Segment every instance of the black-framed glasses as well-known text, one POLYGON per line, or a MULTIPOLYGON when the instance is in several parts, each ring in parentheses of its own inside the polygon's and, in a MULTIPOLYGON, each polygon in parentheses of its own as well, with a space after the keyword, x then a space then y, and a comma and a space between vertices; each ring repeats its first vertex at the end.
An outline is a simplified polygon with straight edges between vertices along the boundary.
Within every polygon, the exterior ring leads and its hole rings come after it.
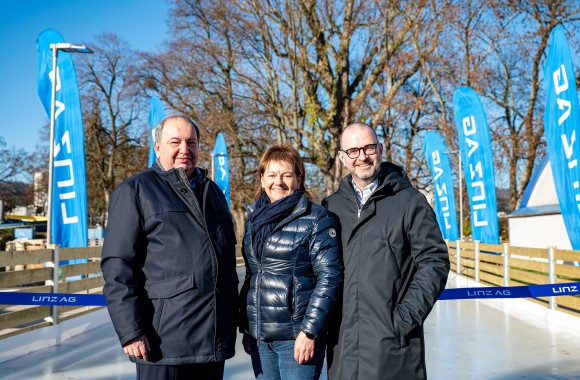
POLYGON ((340 149, 340 151, 344 152, 350 159, 355 159, 359 157, 360 153, 362 149, 366 155, 372 155, 376 153, 379 143, 375 143, 373 144, 369 144, 359 148, 357 147, 351 148, 344 150, 340 149))

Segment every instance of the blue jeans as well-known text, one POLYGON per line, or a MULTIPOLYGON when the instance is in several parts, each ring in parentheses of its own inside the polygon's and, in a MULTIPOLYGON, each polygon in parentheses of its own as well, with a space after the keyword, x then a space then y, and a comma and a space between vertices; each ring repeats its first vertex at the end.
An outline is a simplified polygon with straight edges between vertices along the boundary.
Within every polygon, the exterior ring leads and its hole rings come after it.
POLYGON ((294 357, 294 348, 295 340, 286 340, 260 341, 259 346, 252 338, 251 351, 252 366, 257 380, 318 380, 320 376, 323 365, 325 352, 325 343, 323 338, 318 338, 315 342, 314 356, 310 361, 302 365, 297 362, 294 357))

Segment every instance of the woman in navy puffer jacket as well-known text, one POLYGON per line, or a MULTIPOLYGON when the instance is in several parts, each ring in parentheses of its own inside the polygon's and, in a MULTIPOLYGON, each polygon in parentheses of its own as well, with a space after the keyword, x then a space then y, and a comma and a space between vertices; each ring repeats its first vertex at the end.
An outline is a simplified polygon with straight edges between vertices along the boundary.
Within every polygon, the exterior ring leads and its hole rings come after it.
POLYGON ((257 193, 255 202, 247 206, 249 216, 243 241, 243 254, 246 264, 246 276, 241 295, 241 310, 244 350, 251 355, 253 368, 257 379, 318 379, 323 365, 325 346, 325 326, 342 282, 342 266, 339 250, 338 225, 334 217, 324 208, 310 201, 311 193, 305 189, 305 170, 303 162, 297 151, 288 146, 271 146, 260 159, 259 172, 261 186, 257 193))

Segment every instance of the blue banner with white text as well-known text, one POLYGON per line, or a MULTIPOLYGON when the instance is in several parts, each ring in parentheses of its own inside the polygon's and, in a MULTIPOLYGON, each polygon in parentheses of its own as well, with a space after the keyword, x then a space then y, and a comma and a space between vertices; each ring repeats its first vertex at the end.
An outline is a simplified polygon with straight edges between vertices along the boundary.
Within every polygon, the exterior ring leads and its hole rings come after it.
POLYGON ((54 152, 52 198, 52 216, 50 221, 52 229, 52 243, 58 244, 62 247, 87 247, 87 211, 85 165, 84 136, 80 101, 77 81, 71 53, 59 51, 57 65, 56 74, 53 73, 53 65, 51 44, 64 42, 63 38, 56 30, 48 29, 38 35, 37 48, 39 54, 38 77, 38 94, 46 111, 50 118, 53 79, 55 80, 56 92, 54 138, 54 152))
POLYGON ((580 157, 580 118, 578 106, 578 96, 576 86, 576 77, 570 51, 563 28, 558 26, 551 33, 551 41, 544 69, 544 78, 546 94, 546 103, 544 115, 545 134, 549 158, 561 212, 570 241, 574 250, 580 250, 580 168, 578 164, 580 157))
POLYGON ((159 123, 165 116, 164 108, 160 100, 155 97, 151 97, 150 100, 149 120, 149 124, 151 129, 150 142, 150 147, 148 161, 148 167, 152 166, 156 160, 156 156, 154 148, 155 130, 156 127, 159 123))
POLYGON ((229 170, 227 148, 225 138, 222 133, 218 133, 213 153, 214 157, 213 158, 214 162, 213 162, 215 170, 214 176, 214 180, 225 196, 229 207, 230 205, 230 193, 229 174, 229 170))
MULTIPOLYGON (((580 296, 580 282, 569 282, 569 283, 530 285, 503 287, 495 287, 487 286, 483 287, 451 288, 445 289, 437 300, 487 299, 534 298, 542 297, 565 296, 580 296)), ((106 306, 106 301, 103 294, 79 294, 57 293, 37 293, 4 291, 0 291, 0 304, 5 305, 67 306, 106 306)))
POLYGON ((469 87, 459 87, 454 93, 454 105, 455 119, 457 128, 465 181, 470 205, 471 217, 472 238, 483 243, 492 244, 499 244, 499 237, 493 155, 491 147, 490 134, 483 106, 477 94, 469 87))
POLYGON ((458 233, 456 207, 451 169, 448 156, 445 152, 449 152, 439 134, 433 131, 428 131, 423 137, 423 149, 428 165, 433 177, 435 203, 434 208, 438 223, 444 238, 453 241, 458 240, 458 233))

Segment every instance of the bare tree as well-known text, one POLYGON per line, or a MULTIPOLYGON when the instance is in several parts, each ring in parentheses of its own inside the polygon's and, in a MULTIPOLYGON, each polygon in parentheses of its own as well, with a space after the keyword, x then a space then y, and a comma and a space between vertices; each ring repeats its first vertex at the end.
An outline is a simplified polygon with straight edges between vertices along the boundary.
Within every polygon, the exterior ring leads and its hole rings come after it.
POLYGON ((258 28, 246 28, 245 40, 253 42, 246 45, 263 54, 255 54, 267 71, 267 78, 274 78, 279 88, 287 91, 275 91, 271 109, 285 111, 282 126, 293 131, 293 143, 319 167, 326 180, 326 194, 333 192, 343 174, 337 158, 340 133, 345 126, 357 120, 366 120, 375 128, 384 122, 384 118, 401 86, 418 71, 420 64, 418 57, 411 49, 412 35, 419 30, 419 25, 428 21, 432 27, 421 31, 427 40, 437 33, 444 20, 430 16, 436 8, 434 2, 420 1, 326 1, 284 1, 246 2, 243 10, 258 28), (283 73, 289 82, 279 80, 275 73, 283 73), (377 91, 383 83, 383 91, 377 91))
POLYGON ((142 99, 138 95, 139 88, 135 74, 136 55, 132 51, 129 45, 114 34, 105 34, 97 37, 91 45, 95 53, 89 56, 83 56, 78 65, 85 134, 85 148, 87 172, 87 194, 89 202, 89 214, 104 224, 106 212, 112 190, 122 181, 138 171, 145 169, 148 155, 146 125, 142 120, 142 99))
MULTIPOLYGON (((528 183, 537 160, 543 149, 543 131, 541 95, 541 70, 549 36, 555 25, 574 23, 577 19, 579 5, 574 2, 559 2, 548 0, 537 2, 491 0, 480 2, 470 1, 452 1, 452 11, 447 13, 448 24, 442 35, 446 43, 439 43, 435 52, 429 59, 423 59, 422 71, 428 79, 434 96, 440 107, 442 117, 436 124, 438 129, 442 130, 448 145, 454 150, 457 138, 451 103, 453 92, 457 86, 469 86, 480 94, 488 115, 497 166, 496 174, 509 188, 509 209, 515 209, 528 183)), ((417 51, 421 52, 426 48, 418 40, 415 44, 417 51)))
POLYGON ((13 147, 8 147, 6 141, 0 135, 0 156, 3 158, 0 162, 0 182, 11 180, 15 178, 25 176, 28 174, 25 169, 27 161, 28 153, 22 149, 17 149, 13 147))
POLYGON ((10 210, 17 206, 27 206, 33 204, 33 188, 29 182, 32 177, 29 163, 34 155, 28 153, 22 149, 17 149, 13 147, 9 147, 5 140, 0 135, 0 156, 2 159, 0 162, 0 198, 4 203, 4 210, 10 210))
MULTIPOLYGON (((243 229, 244 205, 251 199, 257 184, 257 160, 267 145, 275 142, 293 145, 324 179, 323 194, 333 192, 344 172, 337 159, 340 132, 353 121, 367 121, 384 138, 386 159, 401 164, 419 187, 427 186, 428 178, 418 139, 424 129, 439 129, 451 150, 458 146, 451 98, 457 86, 470 86, 480 94, 488 112, 498 175, 510 188, 510 208, 515 208, 543 149, 541 115, 541 66, 550 32, 557 25, 576 26, 578 6, 575 2, 496 0, 477 1, 441 0, 396 1, 392 0, 248 0, 178 0, 173 4, 169 23, 172 36, 162 52, 142 55, 146 63, 140 73, 143 88, 148 95, 157 95, 172 109, 192 117, 202 129, 202 151, 211 151, 215 133, 224 132, 230 150, 232 206, 238 232, 243 229)), ((201 163, 209 167, 209 154, 202 154, 201 163)))
MULTIPOLYGON (((397 92, 418 70, 420 63, 412 48, 412 35, 420 29, 419 23, 429 22, 429 31, 437 32, 445 20, 429 15, 436 9, 435 2, 382 0, 378 1, 246 1, 230 0, 208 1, 181 0, 176 2, 171 11, 170 29, 173 36, 164 52, 143 55, 145 62, 141 75, 144 89, 150 95, 155 94, 172 109, 190 115, 201 127, 202 151, 210 151, 217 131, 225 134, 230 153, 232 205, 238 237, 243 229, 245 211, 243 205, 251 199, 257 185, 257 160, 266 147, 273 142, 293 145, 322 174, 325 194, 332 192, 343 174, 338 158, 339 137, 343 127, 356 120, 366 120, 376 128, 383 120, 397 92), (379 83, 385 84, 384 91, 376 89, 379 83)), ((202 155, 201 163, 208 165, 209 155, 202 155)))
POLYGON ((509 206, 512 210, 516 208, 530 179, 538 160, 544 149, 543 101, 542 77, 541 73, 547 49, 549 37, 554 28, 559 25, 571 25, 580 19, 580 4, 575 1, 560 1, 545 0, 536 2, 510 1, 500 5, 504 8, 499 14, 516 14, 522 17, 508 32, 508 43, 500 44, 494 47, 494 59, 496 63, 492 85, 486 86, 485 93, 501 110, 497 122, 498 126, 493 129, 495 139, 500 149, 496 149, 496 155, 507 161, 509 184, 509 206))
POLYGON ((239 238, 244 231, 245 213, 244 204, 250 200, 255 192, 257 160, 270 140, 269 121, 260 117, 262 110, 241 78, 244 61, 241 57, 243 40, 239 38, 241 27, 237 11, 229 1, 181 1, 172 10, 170 26, 174 39, 169 42, 167 51, 156 54, 144 54, 145 64, 142 74, 145 91, 150 94, 156 94, 170 109, 190 116, 200 127, 200 141, 202 149, 200 164, 209 168, 210 155, 218 132, 225 134, 229 154, 231 211, 234 217, 236 232, 239 238))

